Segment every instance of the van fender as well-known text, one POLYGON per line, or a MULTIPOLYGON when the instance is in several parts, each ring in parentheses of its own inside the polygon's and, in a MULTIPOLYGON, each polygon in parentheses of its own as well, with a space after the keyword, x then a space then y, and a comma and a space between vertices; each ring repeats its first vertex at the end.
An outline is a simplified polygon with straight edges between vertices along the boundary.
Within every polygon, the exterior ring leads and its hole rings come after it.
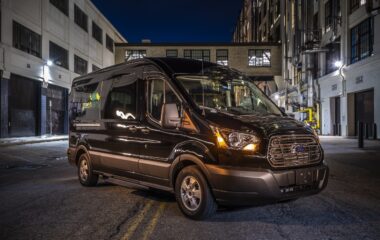
POLYGON ((207 163, 216 163, 215 157, 213 157, 209 148, 203 144, 196 141, 186 141, 181 143, 180 143, 173 149, 172 153, 169 158, 172 162, 169 172, 169 178, 170 186, 174 187, 175 183, 175 179, 180 170, 187 165, 194 165, 198 166, 206 178, 209 183, 211 187, 213 187, 209 180, 210 179, 210 175, 205 165, 207 163))
POLYGON ((77 165, 78 163, 77 162, 80 156, 79 154, 85 153, 85 154, 89 155, 89 151, 88 147, 84 144, 79 143, 76 148, 74 156, 75 164, 77 165))
MULTIPOLYGON (((199 159, 205 163, 216 163, 216 160, 212 153, 211 149, 203 143, 195 140, 186 140, 188 141, 181 142, 176 145, 173 149, 171 153, 168 158, 169 161, 173 161, 179 156, 185 154, 190 154, 198 157, 198 159, 199 159)), ((214 146, 214 144, 210 142, 211 143, 206 143, 211 146, 210 147, 214 146)))

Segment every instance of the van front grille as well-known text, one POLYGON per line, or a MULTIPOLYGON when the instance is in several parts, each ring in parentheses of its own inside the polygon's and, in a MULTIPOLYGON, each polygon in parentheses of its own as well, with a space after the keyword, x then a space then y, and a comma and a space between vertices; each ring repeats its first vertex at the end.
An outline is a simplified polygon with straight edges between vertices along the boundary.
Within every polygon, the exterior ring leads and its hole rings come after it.
POLYGON ((269 142, 268 155, 268 159, 271 166, 277 168, 302 166, 314 164, 320 162, 322 155, 320 146, 317 140, 314 136, 306 135, 280 135, 271 137, 269 142))

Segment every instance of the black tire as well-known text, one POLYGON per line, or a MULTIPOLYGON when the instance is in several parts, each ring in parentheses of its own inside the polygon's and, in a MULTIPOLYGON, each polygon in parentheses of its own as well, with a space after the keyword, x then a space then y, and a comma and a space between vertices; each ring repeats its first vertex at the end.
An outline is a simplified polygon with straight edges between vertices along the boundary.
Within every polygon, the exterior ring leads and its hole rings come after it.
POLYGON ((77 172, 80 183, 84 186, 94 186, 97 184, 99 175, 93 173, 91 161, 89 156, 85 153, 83 153, 79 158, 77 168, 78 166, 78 170, 77 172), (87 169, 86 171, 83 165, 84 163, 87 167, 87 169), (86 176, 84 176, 82 170, 86 172, 86 176))
MULTIPOLYGON (((207 182, 205 178, 197 166, 188 166, 181 170, 178 175, 176 179, 175 186, 175 192, 176 200, 180 209, 184 215, 192 219, 196 220, 200 220, 205 219, 209 217, 214 214, 217 209, 217 204, 211 192, 207 182), (194 200, 190 201, 184 201, 189 195, 187 194, 183 194, 182 185, 186 186, 187 181, 195 180, 195 186, 192 191, 197 191, 199 196, 199 191, 201 196, 200 200, 193 195, 194 200), (198 206, 194 209, 189 209, 191 202, 198 206)), ((190 192, 192 190, 187 190, 190 192)))

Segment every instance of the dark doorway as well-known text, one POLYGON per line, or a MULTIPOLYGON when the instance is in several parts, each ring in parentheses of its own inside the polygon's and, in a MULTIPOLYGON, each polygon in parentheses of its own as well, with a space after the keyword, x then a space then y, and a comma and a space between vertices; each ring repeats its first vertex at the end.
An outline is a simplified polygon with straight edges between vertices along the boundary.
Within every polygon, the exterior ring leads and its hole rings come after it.
POLYGON ((9 106, 8 110, 9 112, 9 136, 12 137, 35 136, 38 134, 39 108, 40 104, 39 103, 40 83, 31 79, 16 75, 12 74, 9 83, 9 98, 8 102, 9 106))
POLYGON ((50 133, 55 134, 65 134, 65 116, 67 112, 67 89, 53 85, 49 85, 47 89, 47 94, 46 98, 47 102, 46 107, 46 132, 50 134, 50 133))
POLYGON ((341 101, 340 97, 335 97, 331 98, 331 110, 333 134, 335 136, 341 136, 341 101))
MULTIPOLYGON (((373 137, 374 135, 373 127, 374 123, 374 91, 373 89, 371 90, 355 93, 355 121, 357 127, 358 126, 358 122, 362 122, 365 127, 365 136, 369 137, 373 137)), ((357 128, 356 126, 355 130, 355 135, 357 135, 357 128)))

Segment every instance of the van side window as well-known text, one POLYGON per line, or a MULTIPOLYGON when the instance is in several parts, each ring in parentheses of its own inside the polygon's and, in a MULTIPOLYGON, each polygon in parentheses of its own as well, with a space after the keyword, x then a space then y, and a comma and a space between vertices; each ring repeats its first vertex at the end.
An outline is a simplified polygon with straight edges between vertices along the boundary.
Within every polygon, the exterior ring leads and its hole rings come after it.
POLYGON ((91 84, 75 86, 73 90, 73 98, 70 106, 71 118, 78 120, 98 120, 99 116, 100 106, 100 83, 93 83, 91 84))
POLYGON ((132 120, 136 119, 137 105, 136 99, 137 91, 137 81, 133 81, 133 82, 126 80, 122 78, 116 78, 112 80, 112 85, 111 89, 107 95, 105 104, 104 113, 104 119, 113 119, 132 120))
POLYGON ((162 109, 162 105, 165 103, 175 103, 177 106, 179 112, 180 110, 181 103, 177 96, 170 87, 164 80, 160 79, 154 79, 156 80, 152 80, 149 84, 149 92, 148 111, 149 113, 155 120, 160 121, 161 119, 162 109))
POLYGON ((165 83, 165 97, 164 99, 165 103, 170 104, 175 103, 177 107, 179 115, 180 115, 181 107, 181 102, 170 86, 169 87, 168 83, 165 83))
POLYGON ((177 96, 174 92, 170 87, 168 83, 165 83, 165 103, 180 103, 180 102, 177 96))
POLYGON ((148 111, 153 118, 158 121, 160 121, 162 109, 162 106, 164 102, 164 81, 161 79, 155 79, 150 82, 149 91, 148 111))

